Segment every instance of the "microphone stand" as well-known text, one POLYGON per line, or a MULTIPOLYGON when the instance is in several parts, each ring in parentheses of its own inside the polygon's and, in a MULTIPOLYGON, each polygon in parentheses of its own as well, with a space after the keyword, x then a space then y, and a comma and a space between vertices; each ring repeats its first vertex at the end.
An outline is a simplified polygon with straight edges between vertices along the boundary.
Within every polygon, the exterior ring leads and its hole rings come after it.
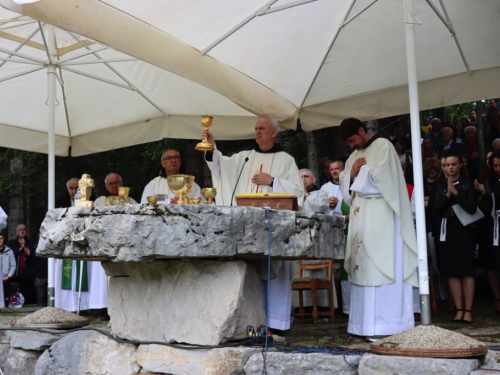
POLYGON ((243 170, 245 165, 248 161, 249 159, 247 156, 244 161, 244 163, 241 169, 236 183, 232 194, 231 201, 231 206, 233 206, 233 200, 235 193, 237 187, 243 170))

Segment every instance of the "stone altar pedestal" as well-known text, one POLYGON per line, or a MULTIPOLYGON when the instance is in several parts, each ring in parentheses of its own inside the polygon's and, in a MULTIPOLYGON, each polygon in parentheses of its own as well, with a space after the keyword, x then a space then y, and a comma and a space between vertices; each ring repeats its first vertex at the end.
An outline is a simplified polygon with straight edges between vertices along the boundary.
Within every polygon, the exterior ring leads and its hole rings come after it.
MULTIPOLYGON (((108 310, 111 317, 112 334, 132 340, 180 342, 202 345, 211 345, 246 337, 246 325, 258 326, 266 322, 256 265, 260 261, 266 261, 268 252, 268 219, 263 209, 247 207, 223 207, 212 205, 133 205, 89 208, 79 207, 50 210, 41 226, 41 236, 37 252, 38 256, 102 261, 106 274, 110 277, 108 310)), ((270 211, 270 218, 272 242, 271 253, 273 259, 339 259, 343 257, 344 237, 341 218, 311 213, 287 211, 270 211)))

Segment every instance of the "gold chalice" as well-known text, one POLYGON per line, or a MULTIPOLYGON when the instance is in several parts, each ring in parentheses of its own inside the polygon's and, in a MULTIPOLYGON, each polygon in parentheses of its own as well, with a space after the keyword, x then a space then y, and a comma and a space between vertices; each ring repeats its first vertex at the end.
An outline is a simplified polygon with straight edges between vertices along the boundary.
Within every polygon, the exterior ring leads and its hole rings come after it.
MULTIPOLYGON (((214 146, 208 142, 206 137, 202 137, 202 142, 198 143, 195 148, 196 150, 201 151, 212 151, 214 150, 214 146)), ((213 120, 213 116, 205 115, 202 116, 201 124, 204 128, 205 131, 208 131, 209 128, 212 124, 213 120)))
POLYGON ((213 203, 213 199, 216 197, 217 193, 216 188, 205 188, 203 193, 204 197, 208 200, 207 204, 211 204, 213 203))
POLYGON ((121 205, 125 205, 125 201, 127 200, 129 194, 130 188, 128 187, 119 187, 119 193, 120 203, 121 205))
POLYGON ((194 182, 194 176, 190 175, 183 175, 180 174, 176 175, 167 176, 167 179, 170 190, 175 194, 179 196, 178 204, 185 204, 187 203, 184 197, 186 195, 192 190, 194 182))
POLYGON ((158 196, 147 196, 147 199, 148 203, 152 204, 156 204, 158 200, 158 196))

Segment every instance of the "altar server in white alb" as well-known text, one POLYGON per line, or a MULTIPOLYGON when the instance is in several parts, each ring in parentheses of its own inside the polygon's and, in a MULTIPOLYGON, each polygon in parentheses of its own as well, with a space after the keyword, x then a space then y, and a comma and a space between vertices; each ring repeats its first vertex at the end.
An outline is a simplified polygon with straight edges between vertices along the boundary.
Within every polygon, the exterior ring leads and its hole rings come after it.
POLYGON ((350 207, 350 216, 345 258, 345 269, 351 277, 352 286, 348 333, 367 336, 373 340, 383 336, 395 334, 414 327, 412 295, 412 286, 418 286, 416 237, 407 189, 398 156, 392 144, 387 139, 374 137, 367 133, 365 125, 359 120, 351 118, 342 122, 339 131, 340 137, 346 141, 353 150, 340 177, 343 198, 350 207))
MULTIPOLYGON (((172 192, 170 190, 168 185, 167 176, 179 174, 181 163, 181 157, 178 151, 172 149, 168 149, 162 154, 161 161, 162 170, 160 172, 159 176, 155 178, 146 185, 142 194, 141 203, 148 203, 147 198, 149 196, 159 196, 160 200, 156 203, 176 204, 179 197, 172 192)), ((200 187, 195 182, 191 191, 187 196, 189 198, 197 198, 202 196, 200 187)))
MULTIPOLYGON (((212 184, 217 189, 216 204, 225 206, 236 205, 235 196, 242 193, 275 192, 293 194, 297 196, 299 206, 302 207, 304 195, 304 186, 294 158, 282 150, 279 144, 275 144, 275 139, 278 133, 278 122, 270 116, 261 116, 255 124, 255 136, 256 144, 254 150, 240 152, 230 157, 223 156, 215 147, 214 152, 206 152, 207 163, 212 173, 212 184)), ((289 261, 283 261, 277 273, 277 277, 272 280, 270 287, 269 326, 276 329, 285 330, 290 328, 291 297, 290 266, 289 261)), ((215 145, 213 134, 208 131, 204 131, 202 136, 207 138, 208 142, 215 145)))

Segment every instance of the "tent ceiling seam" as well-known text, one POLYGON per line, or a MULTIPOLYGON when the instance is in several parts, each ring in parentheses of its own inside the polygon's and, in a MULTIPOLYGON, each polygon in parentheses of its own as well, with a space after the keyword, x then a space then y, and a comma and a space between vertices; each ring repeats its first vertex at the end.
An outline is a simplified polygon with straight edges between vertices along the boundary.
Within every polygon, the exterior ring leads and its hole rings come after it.
POLYGON ((106 83, 120 87, 131 91, 135 91, 133 88, 127 85, 121 84, 123 83, 114 82, 110 80, 100 77, 84 72, 79 71, 74 69, 62 66, 60 66, 60 69, 68 71, 77 74, 106 83))
POLYGON ((22 72, 11 75, 6 77, 0 78, 0 82, 4 82, 11 79, 21 76, 29 74, 35 72, 44 68, 44 66, 40 66, 36 68, 35 68, 22 72))
POLYGON ((368 5, 363 9, 357 13, 357 14, 344 22, 343 27, 344 27, 359 16, 363 13, 374 4, 379 0, 374 0, 373 2, 368 5))
POLYGON ((426 0, 427 3, 449 31, 454 40, 458 50, 463 62, 468 75, 470 76, 472 73, 469 66, 457 37, 451 21, 450 21, 443 3, 439 0, 439 2, 443 10, 444 15, 440 12, 430 0, 426 0))
MULTIPOLYGON (((18 44, 14 50, 14 52, 16 52, 20 50, 26 43, 31 40, 31 39, 38 31, 39 30, 35 29, 24 39, 24 41, 18 44)), ((3 63, 0 63, 0 69, 5 63, 6 62, 1 62, 3 63)), ((13 55, 9 53, 9 58, 13 56, 13 55)))
POLYGON ((305 101, 309 94, 315 81, 319 74, 320 70, 329 54, 334 44, 345 24, 345 21, 349 15, 353 7, 357 0, 351 0, 351 3, 343 17, 335 34, 332 39, 319 65, 315 71, 314 76, 309 85, 308 89, 305 94, 298 108, 303 108, 305 101))
POLYGON ((53 62, 51 57, 49 53, 49 50, 48 46, 43 30, 43 28, 40 22, 38 20, 38 25, 40 33, 42 37, 43 43, 45 47, 45 51, 47 55, 49 63, 51 64, 55 64, 57 62, 53 62))
POLYGON ((258 15, 263 14, 268 10, 270 6, 279 0, 271 0, 256 11, 248 16, 240 22, 234 26, 221 36, 200 51, 200 54, 203 56, 209 51, 223 41, 228 37, 245 25, 253 19, 258 15))
POLYGON ((88 61, 72 62, 60 63, 61 66, 82 65, 97 64, 109 63, 114 62, 120 62, 137 61, 137 59, 135 58, 129 57, 131 58, 122 58, 110 59, 106 59, 95 61, 88 61))
POLYGON ((93 50, 89 49, 90 48, 83 43, 82 43, 88 51, 75 56, 70 57, 65 59, 61 59, 59 62, 59 64, 63 64, 70 61, 89 55, 94 54, 101 51, 106 50, 109 48, 105 46, 100 47, 102 48, 97 48, 93 50))
POLYGON ((311 2, 316 1, 318 0, 299 0, 285 5, 284 5, 272 8, 270 8, 262 15, 268 14, 279 11, 291 8, 297 6, 305 4, 311 2))
MULTIPOLYGON (((131 82, 127 79, 119 72, 113 67, 109 64, 105 62, 102 63, 106 66, 114 73, 125 82, 126 82, 130 89, 131 89, 137 93, 141 96, 160 112, 163 116, 168 117, 168 114, 166 113, 151 99, 140 90, 131 82)), ((76 35, 71 32, 68 32, 70 35, 87 49, 90 49, 90 47, 84 44, 76 35)), ((100 60, 105 60, 95 51, 93 51, 94 56, 100 60)))

